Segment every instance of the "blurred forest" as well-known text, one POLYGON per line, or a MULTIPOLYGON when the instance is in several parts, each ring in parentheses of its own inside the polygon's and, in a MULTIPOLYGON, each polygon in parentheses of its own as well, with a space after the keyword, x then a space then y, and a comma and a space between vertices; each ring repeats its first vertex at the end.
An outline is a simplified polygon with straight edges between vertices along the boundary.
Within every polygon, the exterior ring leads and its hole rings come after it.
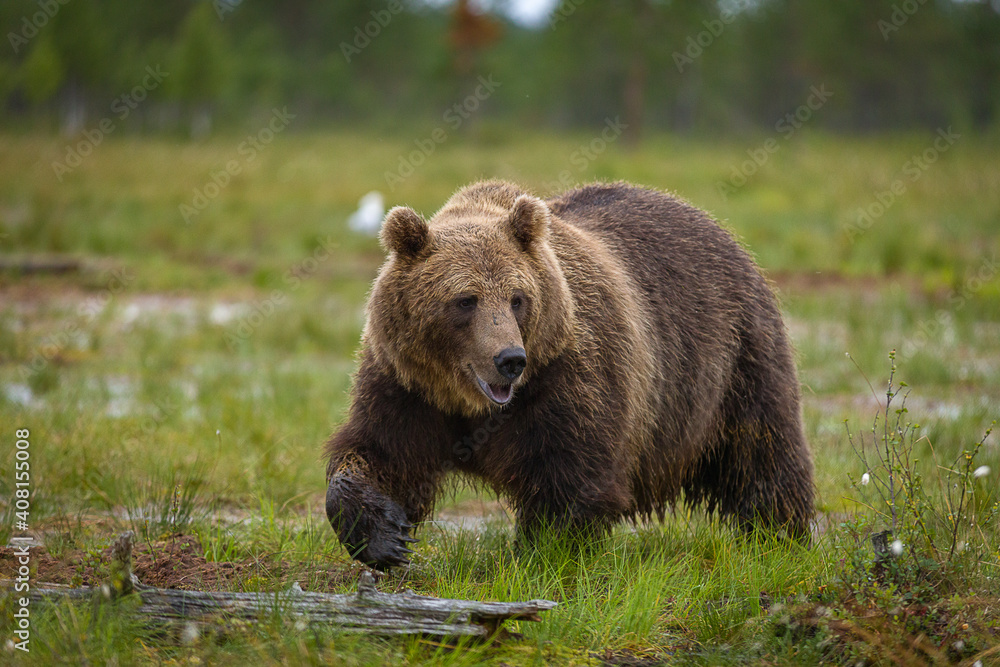
POLYGON ((814 123, 833 132, 863 133, 953 126, 967 130, 996 129, 1000 104, 1000 2, 941 0, 611 0, 565 0, 543 25, 527 28, 510 20, 497 2, 487 12, 463 0, 451 3, 396 0, 211 0, 171 2, 144 0, 3 0, 0 16, 7 46, 0 50, 0 118, 7 128, 50 126, 69 135, 110 116, 137 130, 204 133, 286 105, 296 111, 298 123, 387 125, 437 117, 475 90, 479 76, 498 82, 500 93, 484 100, 476 118, 557 128, 593 125, 620 115, 633 141, 647 128, 707 134, 768 130, 822 85, 833 94, 814 123))

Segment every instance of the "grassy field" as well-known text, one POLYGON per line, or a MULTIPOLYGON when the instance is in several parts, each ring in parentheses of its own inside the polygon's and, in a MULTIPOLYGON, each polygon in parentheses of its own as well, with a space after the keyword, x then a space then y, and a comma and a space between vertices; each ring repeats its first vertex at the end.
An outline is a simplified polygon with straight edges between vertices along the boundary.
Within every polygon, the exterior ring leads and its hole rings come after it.
MULTIPOLYGON (((581 553, 561 544, 516 559, 508 520, 495 498, 462 488, 442 500, 438 517, 423 528, 413 567, 381 579, 379 589, 488 600, 547 598, 561 603, 538 623, 514 623, 525 639, 457 649, 424 639, 388 640, 349 636, 269 618, 250 630, 179 637, 155 633, 123 605, 32 607, 31 653, 17 656, 25 664, 590 664, 651 665, 674 660, 701 664, 936 663, 1000 661, 1000 455, 997 433, 984 438, 1000 408, 1000 143, 968 135, 935 147, 935 134, 888 138, 792 137, 758 167, 751 159, 766 138, 721 142, 652 136, 637 150, 593 143, 594 135, 520 135, 484 124, 439 146, 390 191, 385 173, 398 174, 422 133, 296 133, 294 125, 249 155, 239 133, 200 143, 125 135, 108 137, 66 171, 67 141, 44 135, 0 135, 0 484, 0 544, 14 534, 15 429, 30 429, 31 532, 42 547, 33 553, 34 579, 80 584, 100 580, 107 568, 105 550, 114 534, 129 528, 138 535, 137 572, 146 584, 235 590, 281 590, 297 580, 306 591, 352 591, 361 568, 350 562, 324 519, 322 443, 344 414, 367 289, 383 257, 375 240, 347 231, 346 220, 361 195, 374 188, 429 215, 458 187, 481 176, 512 178, 544 195, 592 179, 625 179, 675 192, 724 221, 752 250, 779 290, 798 356, 807 433, 815 456, 819 502, 813 547, 738 537, 726 526, 682 507, 662 524, 622 526, 597 549, 581 553), (868 538, 893 524, 884 494, 891 474, 900 555, 877 557, 868 538), (81 270, 61 274, 25 272, 28 260, 79 259, 81 270), (900 393, 885 406, 891 364, 900 393), (876 451, 899 455, 888 468, 877 465, 876 451)), ((0 653, 14 626, 10 596, 0 603, 0 653)), ((0 579, 15 576, 10 550, 0 558, 0 579)))

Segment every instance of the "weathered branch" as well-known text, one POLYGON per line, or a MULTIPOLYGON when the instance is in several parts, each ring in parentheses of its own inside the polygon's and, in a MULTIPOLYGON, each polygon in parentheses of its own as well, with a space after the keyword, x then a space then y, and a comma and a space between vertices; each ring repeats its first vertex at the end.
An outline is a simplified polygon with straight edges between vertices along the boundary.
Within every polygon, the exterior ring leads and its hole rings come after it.
POLYGON ((235 620, 255 620, 265 615, 276 614, 334 626, 344 631, 390 635, 419 634, 441 637, 468 637, 489 638, 498 634, 506 620, 539 621, 538 613, 556 607, 557 603, 545 600, 533 600, 525 602, 484 602, 429 597, 412 593, 392 594, 377 592, 371 574, 363 572, 355 594, 329 594, 305 592, 295 584, 289 590, 275 593, 247 593, 174 590, 142 586, 131 571, 132 533, 122 534, 112 548, 111 581, 106 586, 73 588, 42 584, 31 589, 32 600, 81 599, 95 596, 116 597, 134 592, 142 600, 137 613, 160 622, 193 622, 206 625, 235 620))

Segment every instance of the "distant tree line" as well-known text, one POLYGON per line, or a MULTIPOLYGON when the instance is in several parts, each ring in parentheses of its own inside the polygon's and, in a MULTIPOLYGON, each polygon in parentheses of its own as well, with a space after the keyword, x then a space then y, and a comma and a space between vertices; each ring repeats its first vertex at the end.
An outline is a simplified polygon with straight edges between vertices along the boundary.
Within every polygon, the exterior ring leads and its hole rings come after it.
POLYGON ((1000 106, 1000 0, 564 0, 541 28, 525 29, 498 13, 482 15, 463 0, 447 5, 409 0, 191 0, 176 2, 129 0, 4 0, 0 5, 5 44, 0 49, 0 117, 8 124, 49 124, 71 134, 109 117, 144 130, 179 130, 201 136, 220 124, 239 123, 287 104, 303 122, 388 124, 441 116, 471 95, 482 76, 498 82, 497 92, 482 101, 476 117, 551 127, 598 126, 620 117, 629 139, 637 140, 645 127, 706 133, 769 129, 793 120, 817 89, 824 91, 822 109, 810 109, 811 121, 832 131, 865 132, 936 127, 996 128, 1000 106))

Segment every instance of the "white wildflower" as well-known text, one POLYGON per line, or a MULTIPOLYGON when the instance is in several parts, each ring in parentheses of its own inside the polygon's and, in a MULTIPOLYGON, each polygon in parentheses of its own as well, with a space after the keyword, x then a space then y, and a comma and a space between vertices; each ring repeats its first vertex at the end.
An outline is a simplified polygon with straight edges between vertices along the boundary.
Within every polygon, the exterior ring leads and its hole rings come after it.
POLYGON ((198 626, 192 622, 188 622, 184 627, 181 633, 181 640, 183 644, 188 645, 194 644, 198 640, 200 633, 198 626))
POLYGON ((973 473, 973 477, 978 479, 979 478, 989 475, 991 471, 990 466, 984 465, 977 468, 973 473))
POLYGON ((870 474, 866 472, 862 476, 860 481, 861 485, 868 485, 870 481, 870 474))
POLYGON ((894 556, 898 556, 902 554, 903 550, 903 545, 901 541, 897 539, 893 541, 890 547, 891 552, 894 556))

